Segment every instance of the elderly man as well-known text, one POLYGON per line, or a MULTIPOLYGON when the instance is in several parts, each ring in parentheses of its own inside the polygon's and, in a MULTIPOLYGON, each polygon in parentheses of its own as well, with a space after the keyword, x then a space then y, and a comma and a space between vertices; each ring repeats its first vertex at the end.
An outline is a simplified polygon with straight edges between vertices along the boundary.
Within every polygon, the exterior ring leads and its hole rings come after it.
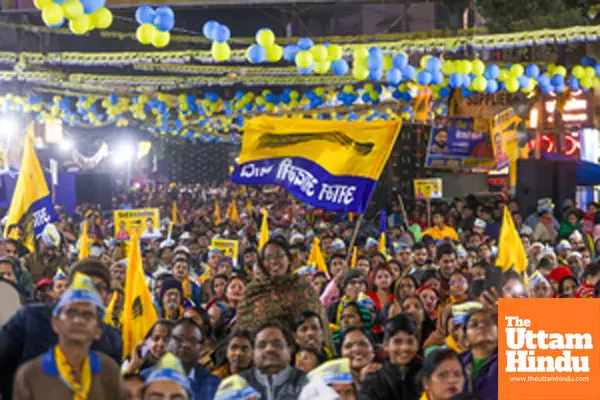
POLYGON ((31 360, 20 367, 15 377, 13 395, 13 400, 47 400, 71 398, 93 400, 116 399, 125 399, 125 393, 118 365, 106 355, 91 351, 92 342, 101 336, 105 310, 104 305, 90 278, 77 272, 70 287, 63 295, 54 308, 51 320, 53 331, 58 335, 58 344, 51 347, 46 353, 31 360))
POLYGON ((60 254, 61 240, 60 235, 54 225, 48 224, 44 229, 38 240, 38 244, 39 250, 34 253, 27 254, 22 260, 22 266, 31 273, 32 282, 37 282, 44 278, 52 278, 60 267, 65 264, 64 257, 60 254))

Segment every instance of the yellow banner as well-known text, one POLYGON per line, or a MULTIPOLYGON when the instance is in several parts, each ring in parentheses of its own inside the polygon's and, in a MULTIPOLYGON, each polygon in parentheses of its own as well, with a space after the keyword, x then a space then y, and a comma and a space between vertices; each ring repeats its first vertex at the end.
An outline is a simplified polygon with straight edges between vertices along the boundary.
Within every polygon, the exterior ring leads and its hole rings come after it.
POLYGON ((234 240, 216 239, 212 239, 211 244, 212 248, 215 248, 221 250, 224 256, 232 259, 234 266, 237 266, 237 261, 239 253, 239 246, 238 241, 234 240))
POLYGON ((519 150, 517 133, 517 129, 521 121, 521 119, 513 108, 511 107, 493 117, 490 121, 490 128, 493 150, 494 148, 495 166, 495 170, 499 171, 509 167, 510 186, 516 185, 516 166, 519 155, 519 150))
POLYGON ((239 164, 266 159, 283 158, 302 158, 317 164, 333 175, 341 175, 361 177, 377 180, 392 148, 392 145, 401 126, 400 122, 381 121, 375 122, 354 122, 264 117, 258 117, 246 123, 239 164))
POLYGON ((150 239, 163 237, 160 231, 160 225, 159 208, 147 208, 145 209, 117 210, 114 211, 115 232, 115 238, 118 240, 128 240, 133 233, 139 231, 141 234, 141 239, 150 239))
POLYGON ((438 178, 432 178, 428 179, 414 179, 414 190, 416 199, 437 199, 442 198, 442 179, 438 178))

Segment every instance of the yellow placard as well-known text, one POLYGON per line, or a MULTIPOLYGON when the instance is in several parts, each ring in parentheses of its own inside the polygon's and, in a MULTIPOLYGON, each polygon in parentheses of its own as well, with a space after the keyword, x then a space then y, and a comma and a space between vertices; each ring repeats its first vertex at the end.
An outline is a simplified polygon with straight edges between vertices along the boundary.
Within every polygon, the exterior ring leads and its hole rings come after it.
POLYGON ((237 240, 213 239, 211 243, 212 248, 215 248, 221 250, 224 256, 232 259, 234 266, 237 266, 237 261, 239 253, 239 245, 237 240))
POLYGON ((516 164, 519 157, 517 130, 521 120, 514 109, 511 107, 493 117, 490 121, 490 130, 495 159, 495 170, 500 171, 508 167, 509 168, 510 186, 516 185, 516 164))
POLYGON ((163 236, 160 231, 160 225, 159 208, 147 208, 145 209, 117 210, 114 211, 115 230, 115 238, 118 240, 129 240, 130 236, 133 232, 140 231, 141 233, 141 239, 152 239, 159 238, 163 236))
POLYGON ((415 179, 414 183, 415 199, 437 199, 442 198, 442 179, 438 178, 431 178, 429 179, 415 179))

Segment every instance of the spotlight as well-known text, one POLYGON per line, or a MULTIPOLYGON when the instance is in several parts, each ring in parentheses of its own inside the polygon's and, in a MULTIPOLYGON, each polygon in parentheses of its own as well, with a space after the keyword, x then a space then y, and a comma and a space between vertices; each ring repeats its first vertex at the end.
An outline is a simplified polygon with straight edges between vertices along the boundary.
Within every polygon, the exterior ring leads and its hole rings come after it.
POLYGON ((6 137, 11 137, 16 136, 19 132, 20 128, 20 124, 14 117, 8 116, 0 116, 0 135, 6 137))
POLYGON ((73 142, 70 140, 65 138, 60 144, 59 147, 61 151, 66 152, 70 151, 73 146, 73 142))
POLYGON ((119 165, 125 162, 128 162, 132 160, 135 154, 135 148, 130 144, 123 144, 113 151, 114 160, 115 164, 119 165))

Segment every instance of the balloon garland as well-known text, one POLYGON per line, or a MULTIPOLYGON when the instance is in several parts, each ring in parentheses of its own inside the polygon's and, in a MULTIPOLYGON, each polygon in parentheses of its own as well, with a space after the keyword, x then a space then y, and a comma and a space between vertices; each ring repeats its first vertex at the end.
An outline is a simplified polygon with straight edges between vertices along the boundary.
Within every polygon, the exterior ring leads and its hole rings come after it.
POLYGON ((213 20, 210 20, 205 23, 202 30, 205 38, 212 41, 211 48, 211 54, 215 61, 220 62, 227 61, 231 56, 231 49, 228 42, 231 36, 231 31, 227 26, 213 20))
POLYGON ((83 35, 95 29, 104 30, 111 26, 113 21, 113 14, 105 5, 106 0, 34 0, 35 7, 42 12, 42 19, 47 26, 54 29, 59 28, 68 20, 69 31, 77 35, 83 35))
POLYGON ((164 48, 170 43, 171 37, 170 30, 175 26, 175 16, 173 10, 168 6, 159 6, 156 10, 147 5, 142 5, 136 9, 135 18, 139 25, 136 31, 136 37, 139 42, 144 45, 152 45, 156 48, 164 48))

